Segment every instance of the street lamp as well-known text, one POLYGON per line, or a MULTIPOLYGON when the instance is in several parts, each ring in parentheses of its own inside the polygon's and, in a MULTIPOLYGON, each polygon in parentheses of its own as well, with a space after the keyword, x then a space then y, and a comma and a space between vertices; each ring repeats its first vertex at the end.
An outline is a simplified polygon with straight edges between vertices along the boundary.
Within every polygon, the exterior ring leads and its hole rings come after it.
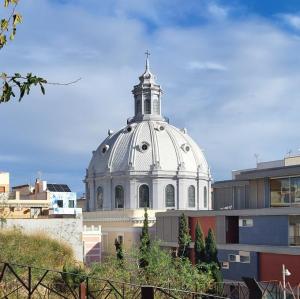
POLYGON ((282 270, 283 286, 283 299, 286 299, 286 276, 290 276, 291 274, 291 272, 286 268, 285 267, 284 263, 282 266, 282 270))

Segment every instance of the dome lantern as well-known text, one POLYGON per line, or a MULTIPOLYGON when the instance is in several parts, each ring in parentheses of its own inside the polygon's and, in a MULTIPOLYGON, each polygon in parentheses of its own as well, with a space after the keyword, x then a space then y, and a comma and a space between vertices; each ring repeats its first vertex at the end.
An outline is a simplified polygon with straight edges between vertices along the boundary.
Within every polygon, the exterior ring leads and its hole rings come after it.
POLYGON ((161 114, 161 100, 162 90, 160 85, 156 84, 155 80, 155 76, 150 72, 149 55, 150 55, 149 51, 146 51, 146 64, 144 73, 139 77, 140 83, 134 86, 132 92, 134 96, 135 106, 135 115, 131 121, 154 120, 164 120, 161 114))

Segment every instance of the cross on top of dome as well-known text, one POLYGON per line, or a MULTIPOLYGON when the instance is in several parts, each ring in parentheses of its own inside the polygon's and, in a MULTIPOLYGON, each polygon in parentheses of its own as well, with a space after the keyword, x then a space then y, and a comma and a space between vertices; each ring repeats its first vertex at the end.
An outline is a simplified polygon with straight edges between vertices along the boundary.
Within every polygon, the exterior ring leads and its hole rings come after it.
POLYGON ((151 73, 150 69, 150 65, 149 60, 150 53, 147 49, 145 53, 146 57, 145 72, 139 77, 140 83, 140 84, 149 83, 155 84, 155 76, 151 73))
POLYGON ((150 53, 147 49, 145 53, 146 57, 146 71, 149 70, 150 70, 149 63, 149 59, 150 53))

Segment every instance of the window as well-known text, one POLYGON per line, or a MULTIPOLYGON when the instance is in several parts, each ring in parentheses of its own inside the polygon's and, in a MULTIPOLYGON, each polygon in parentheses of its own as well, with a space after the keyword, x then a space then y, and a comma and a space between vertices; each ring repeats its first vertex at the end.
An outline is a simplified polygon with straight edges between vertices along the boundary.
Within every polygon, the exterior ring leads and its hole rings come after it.
POLYGON ((290 189, 291 199, 291 203, 299 203, 300 201, 300 177, 293 177, 295 178, 290 178, 290 189))
POLYGON ((188 192, 188 206, 191 207, 195 207, 195 188, 192 184, 190 187, 189 185, 188 192))
POLYGON ((207 188, 208 187, 204 186, 204 192, 203 190, 204 194, 204 208, 207 208, 207 188))
POLYGON ((97 189, 96 204, 96 209, 103 209, 103 189, 100 185, 97 189))
POLYGON ((57 204, 59 208, 63 208, 63 200, 57 200, 57 204))
POLYGON ((140 100, 136 100, 136 114, 140 113, 141 111, 141 101, 140 100))
POLYGON ((167 208, 174 208, 175 206, 175 189, 173 185, 170 184, 166 186, 165 191, 165 203, 167 208))
POLYGON ((151 101, 150 99, 146 99, 144 103, 144 108, 145 114, 151 114, 151 101))
POLYGON ((253 225, 253 219, 249 218, 240 218, 239 221, 239 227, 252 227, 253 225))
POLYGON ((272 206, 276 206, 289 205, 290 201, 290 182, 289 178, 285 178, 281 179, 271 179, 270 182, 271 203, 272 206))
POLYGON ((158 99, 154 99, 153 104, 153 112, 156 114, 160 114, 160 110, 159 103, 158 99))
POLYGON ((148 185, 144 184, 139 187, 139 207, 141 208, 150 207, 149 198, 149 189, 148 185))
POLYGON ((74 202, 74 200, 69 200, 68 205, 69 208, 74 208, 75 207, 74 202))
POLYGON ((124 190, 122 186, 120 185, 119 185, 115 187, 115 208, 124 208, 124 190))

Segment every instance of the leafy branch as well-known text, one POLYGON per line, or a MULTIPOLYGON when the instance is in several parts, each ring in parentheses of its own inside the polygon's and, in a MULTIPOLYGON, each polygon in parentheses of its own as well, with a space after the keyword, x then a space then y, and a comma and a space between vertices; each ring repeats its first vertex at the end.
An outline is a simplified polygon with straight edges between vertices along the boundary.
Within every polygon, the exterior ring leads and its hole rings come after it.
POLYGON ((0 103, 4 102, 8 102, 12 97, 16 97, 16 92, 18 92, 19 99, 17 100, 21 101, 24 96, 29 94, 32 86, 39 86, 41 90, 42 94, 45 94, 45 89, 44 84, 55 85, 62 85, 64 86, 73 84, 82 79, 80 78, 72 82, 64 83, 60 83, 48 82, 43 78, 33 75, 30 73, 27 74, 26 77, 22 76, 18 73, 16 73, 12 76, 9 76, 5 73, 1 73, 0 77, 3 81, 2 89, 2 93, 0 93, 0 103))
POLYGON ((11 12, 8 18, 5 18, 1 19, 0 24, 0 49, 2 49, 7 42, 7 38, 9 35, 9 39, 12 40, 14 39, 16 33, 17 25, 21 23, 22 21, 22 16, 18 13, 16 12, 16 8, 18 4, 18 0, 4 0, 4 7, 7 8, 10 6, 12 7, 11 12))

